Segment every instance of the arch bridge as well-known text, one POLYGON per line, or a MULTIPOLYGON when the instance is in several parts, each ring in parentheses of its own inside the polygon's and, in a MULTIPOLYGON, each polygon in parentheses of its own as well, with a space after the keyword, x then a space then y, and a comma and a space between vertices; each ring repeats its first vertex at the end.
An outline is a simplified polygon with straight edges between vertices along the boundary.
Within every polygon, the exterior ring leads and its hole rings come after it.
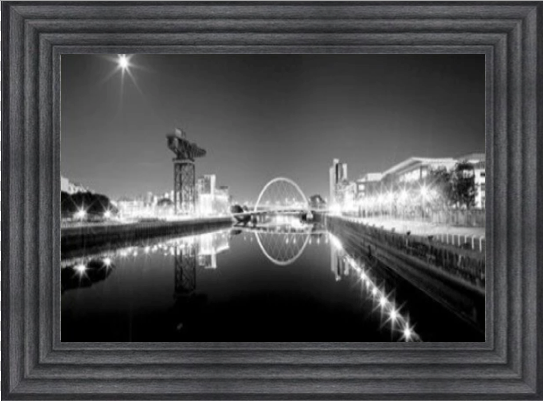
POLYGON ((266 216, 281 215, 279 216, 290 215, 298 216, 304 215, 311 220, 312 212, 308 199, 297 183, 290 179, 285 177, 277 177, 268 182, 262 189, 252 210, 241 211, 232 213, 238 222, 246 223, 260 219, 266 216))

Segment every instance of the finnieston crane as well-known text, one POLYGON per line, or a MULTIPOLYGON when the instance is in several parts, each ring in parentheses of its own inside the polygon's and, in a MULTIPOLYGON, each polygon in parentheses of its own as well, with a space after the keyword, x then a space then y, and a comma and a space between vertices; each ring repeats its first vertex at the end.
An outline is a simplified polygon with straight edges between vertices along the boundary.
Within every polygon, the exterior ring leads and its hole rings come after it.
POLYGON ((173 159, 174 167, 174 210, 176 214, 181 213, 191 213, 194 211, 196 198, 195 187, 195 159, 206 155, 206 150, 200 147, 195 143, 191 142, 186 139, 186 133, 179 128, 175 128, 174 132, 166 134, 167 140, 167 147, 177 156, 173 159))

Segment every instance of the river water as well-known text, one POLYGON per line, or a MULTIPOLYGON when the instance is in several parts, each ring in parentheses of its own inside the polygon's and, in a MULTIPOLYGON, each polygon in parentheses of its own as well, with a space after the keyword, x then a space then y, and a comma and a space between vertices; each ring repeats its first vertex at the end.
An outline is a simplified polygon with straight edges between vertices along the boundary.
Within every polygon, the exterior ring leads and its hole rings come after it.
POLYGON ((361 342, 418 341, 485 341, 482 334, 415 287, 381 267, 353 257, 342 249, 341 240, 318 226, 301 225, 261 228, 229 228, 213 232, 181 237, 150 240, 125 247, 65 258, 61 262, 62 292, 61 333, 62 341, 116 342, 237 341, 338 341, 361 342))

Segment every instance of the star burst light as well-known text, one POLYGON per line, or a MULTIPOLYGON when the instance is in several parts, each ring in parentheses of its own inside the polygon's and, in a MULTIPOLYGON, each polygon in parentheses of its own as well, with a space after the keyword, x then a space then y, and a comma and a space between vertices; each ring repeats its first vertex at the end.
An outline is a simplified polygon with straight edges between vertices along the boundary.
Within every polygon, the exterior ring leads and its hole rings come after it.
POLYGON ((118 56, 118 63, 119 67, 123 70, 127 70, 128 69, 130 65, 129 58, 127 55, 123 54, 122 54, 118 56))
POLYGON ((133 84, 138 91, 143 95, 143 93, 137 82, 132 70, 135 69, 142 70, 146 69, 138 65, 133 62, 133 55, 123 54, 119 54, 115 55, 106 55, 105 59, 111 62, 116 64, 116 66, 101 82, 101 84, 104 84, 119 72, 121 72, 121 99, 122 97, 125 78, 125 74, 128 75, 133 84))
POLYGON ((403 330, 403 336, 405 340, 405 341, 409 341, 412 339, 413 333, 412 329, 409 326, 409 324, 406 324, 403 330))
POLYGON ((80 263, 75 266, 74 267, 75 272, 77 276, 78 276, 80 280, 84 278, 82 277, 86 277, 87 266, 85 264, 81 263, 80 263))
POLYGON ((393 331, 400 334, 400 341, 404 341, 408 342, 415 341, 422 341, 416 332, 414 325, 410 324, 408 316, 403 316, 401 310, 403 306, 397 306, 387 293, 384 288, 380 288, 377 284, 373 282, 371 276, 363 264, 361 264, 348 255, 344 255, 345 262, 350 265, 362 283, 362 288, 366 287, 368 294, 378 306, 374 311, 379 310, 386 323, 390 323, 393 331))
POLYGON ((77 209, 79 210, 75 213, 75 217, 80 220, 82 220, 86 217, 87 213, 85 209, 81 208, 82 209, 77 209))

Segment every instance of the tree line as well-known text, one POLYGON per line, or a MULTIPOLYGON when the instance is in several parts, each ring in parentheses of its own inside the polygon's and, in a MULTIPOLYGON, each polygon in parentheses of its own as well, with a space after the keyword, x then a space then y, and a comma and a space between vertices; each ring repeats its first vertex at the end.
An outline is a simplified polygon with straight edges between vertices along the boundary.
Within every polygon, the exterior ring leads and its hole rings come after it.
POLYGON ((474 167, 471 163, 463 161, 456 164, 454 168, 450 171, 443 167, 434 169, 428 171, 427 181, 431 188, 437 192, 437 199, 435 199, 435 205, 442 209, 449 209, 462 208, 469 209, 475 206, 475 200, 477 193, 477 189, 475 183, 475 178, 474 167))
POLYGON ((118 209, 113 204, 107 196, 89 192, 79 192, 72 194, 62 191, 61 194, 61 214, 62 218, 67 218, 72 217, 80 210, 85 210, 88 216, 102 216, 106 211, 110 211, 113 214, 118 213, 118 209))

